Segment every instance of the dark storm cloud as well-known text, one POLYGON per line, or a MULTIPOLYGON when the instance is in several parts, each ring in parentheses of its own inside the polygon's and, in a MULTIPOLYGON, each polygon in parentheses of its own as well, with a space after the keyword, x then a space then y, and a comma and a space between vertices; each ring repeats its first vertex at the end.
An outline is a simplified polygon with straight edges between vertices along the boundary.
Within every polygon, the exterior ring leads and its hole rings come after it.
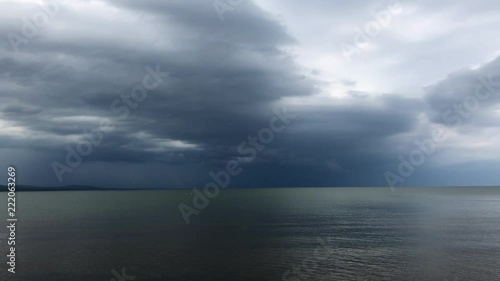
POLYGON ((311 108, 302 108, 291 130, 286 133, 286 137, 280 138, 277 142, 277 148, 281 154, 276 160, 288 166, 302 167, 304 173, 317 174, 312 181, 317 185, 328 185, 328 181, 341 185, 382 185, 379 176, 379 172, 392 163, 398 152, 392 137, 413 131, 418 123, 418 115, 423 107, 420 101, 392 94, 386 94, 375 98, 369 98, 361 100, 355 99, 348 103, 335 105, 328 105, 311 108))
MULTIPOLYGON (((114 132, 105 134, 105 141, 85 160, 97 162, 160 162, 164 163, 199 162, 209 159, 226 159, 228 146, 237 144, 251 132, 257 130, 266 122, 275 102, 286 96, 310 95, 314 90, 314 82, 303 78, 297 65, 280 47, 294 42, 281 25, 250 3, 245 8, 232 23, 221 23, 211 3, 202 3, 198 1, 144 2, 120 2, 110 3, 125 11, 143 15, 144 21, 155 27, 157 40, 138 42, 132 45, 113 40, 116 35, 126 33, 126 28, 102 27, 104 32, 88 39, 76 32, 79 19, 65 19, 67 24, 63 29, 64 36, 43 36, 34 39, 25 46, 20 54, 12 55, 6 46, 0 59, 0 72, 6 85, 1 97, 6 106, 2 112, 2 119, 8 121, 10 126, 20 128, 16 133, 31 135, 24 138, 14 135, 3 135, 3 145, 53 151, 55 160, 65 153, 65 145, 77 142, 83 131, 97 127, 99 119, 116 117, 110 106, 114 100, 127 93, 140 82, 145 73, 144 67, 158 65, 162 72, 169 72, 169 78, 158 88, 150 92, 148 98, 135 109, 130 109, 130 117, 118 122, 114 132), (149 48, 161 39, 166 39, 173 44, 164 50, 149 48)), ((75 11, 62 7, 60 17, 70 17, 75 11)))

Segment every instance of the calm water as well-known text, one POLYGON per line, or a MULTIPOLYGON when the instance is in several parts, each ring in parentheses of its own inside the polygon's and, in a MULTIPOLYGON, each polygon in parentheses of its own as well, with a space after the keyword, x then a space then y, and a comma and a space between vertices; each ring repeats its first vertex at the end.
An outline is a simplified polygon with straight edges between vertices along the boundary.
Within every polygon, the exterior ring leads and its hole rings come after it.
MULTIPOLYGON (((189 203, 192 199, 188 191, 79 192, 34 192, 18 193, 17 263, 15 275, 6 273, 6 242, 1 241, 0 280, 73 281, 83 280, 88 281, 124 281, 132 278, 114 278, 112 271, 125 269, 126 275, 135 277, 134 281, 195 280, 294 280, 500 280, 500 189, 488 188, 442 188, 398 189, 394 194, 388 189, 365 188, 361 189, 277 189, 223 190, 193 221, 189 226, 185 225, 176 206, 181 202, 189 203)), ((6 218, 6 203, 1 203, 0 217, 6 218)), ((0 202, 6 202, 6 195, 1 193, 0 202)))

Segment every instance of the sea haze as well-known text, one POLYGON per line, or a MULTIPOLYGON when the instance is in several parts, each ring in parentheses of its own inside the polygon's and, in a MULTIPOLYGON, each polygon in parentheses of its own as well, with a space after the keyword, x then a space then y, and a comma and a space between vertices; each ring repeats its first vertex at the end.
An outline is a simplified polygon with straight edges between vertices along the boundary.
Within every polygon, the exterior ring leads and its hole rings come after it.
MULTIPOLYGON (((274 189, 230 189, 221 191, 199 215, 193 216, 191 224, 186 225, 178 209, 178 204, 193 199, 189 191, 99 191, 23 192, 18 194, 18 227, 17 231, 18 273, 8 276, 10 280, 66 281, 111 280, 124 269, 127 276, 142 280, 387 280, 497 280, 500 275, 500 188, 458 188, 402 188, 392 192, 387 188, 334 188, 274 189)), ((7 281, 7 270, 1 269, 0 278, 7 281)), ((2 254, 7 251, 6 243, 1 243, 2 254)), ((6 202, 6 193, 1 193, 0 200, 6 202)), ((5 209, 1 208, 0 216, 6 217, 5 209)))

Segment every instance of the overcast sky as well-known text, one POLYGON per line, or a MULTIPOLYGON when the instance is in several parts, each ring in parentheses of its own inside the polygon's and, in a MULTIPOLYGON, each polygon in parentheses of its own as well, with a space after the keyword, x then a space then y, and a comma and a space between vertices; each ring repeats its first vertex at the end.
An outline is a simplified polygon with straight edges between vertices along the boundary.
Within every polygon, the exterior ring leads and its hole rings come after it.
POLYGON ((2 35, 0 51, 0 158, 5 165, 16 165, 20 183, 35 185, 67 185, 78 184, 117 187, 195 187, 211 181, 210 172, 226 171, 227 163, 238 163, 238 174, 230 178, 230 187, 331 186, 500 185, 500 39, 500 2, 495 0, 459 1, 423 1, 245 0, 198 0, 20 1, 0 1, 0 31, 2 35))

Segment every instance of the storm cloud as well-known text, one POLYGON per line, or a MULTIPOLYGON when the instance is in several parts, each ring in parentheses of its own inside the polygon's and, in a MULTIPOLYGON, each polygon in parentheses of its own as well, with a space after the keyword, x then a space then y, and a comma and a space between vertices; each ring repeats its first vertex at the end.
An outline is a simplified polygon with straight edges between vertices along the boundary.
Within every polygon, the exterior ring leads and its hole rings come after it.
POLYGON ((401 2, 401 13, 349 62, 338 47, 356 37, 355 28, 377 20, 376 15, 388 6, 386 2, 371 3, 331 1, 243 1, 234 7, 228 2, 222 19, 216 2, 191 0, 175 1, 108 1, 0 2, 4 15, 0 21, 0 30, 4 39, 0 46, 0 158, 18 166, 21 183, 36 185, 88 184, 96 186, 190 188, 209 182, 209 172, 223 169, 230 160, 238 161, 244 172, 231 179, 231 187, 329 186, 386 186, 383 173, 398 166, 398 156, 410 153, 419 138, 426 138, 435 127, 446 127, 451 137, 405 185, 457 184, 466 170, 477 175, 469 184, 493 184, 500 176, 491 177, 488 167, 498 167, 498 123, 500 108, 498 95, 500 72, 499 44, 493 36, 485 47, 472 47, 466 39, 477 31, 491 35, 500 22, 500 15, 491 11, 496 2, 487 0, 471 9, 468 1, 450 2, 448 6, 423 2, 401 2), (458 126, 449 122, 446 111, 475 92, 483 80, 489 81, 491 96, 458 126), (67 166, 68 147, 75 152, 79 143, 98 138, 90 154, 81 156, 81 163, 58 176, 54 162, 67 166), (242 152, 242 143, 251 148, 251 138, 262 139, 262 131, 272 123, 283 127, 262 149, 255 147, 256 153, 242 152), (452 24, 458 16, 466 19, 462 25, 452 24), (279 116, 295 116, 287 122, 279 116), (138 99, 140 86, 145 89, 138 99), (429 30, 436 23, 439 30, 429 30))

